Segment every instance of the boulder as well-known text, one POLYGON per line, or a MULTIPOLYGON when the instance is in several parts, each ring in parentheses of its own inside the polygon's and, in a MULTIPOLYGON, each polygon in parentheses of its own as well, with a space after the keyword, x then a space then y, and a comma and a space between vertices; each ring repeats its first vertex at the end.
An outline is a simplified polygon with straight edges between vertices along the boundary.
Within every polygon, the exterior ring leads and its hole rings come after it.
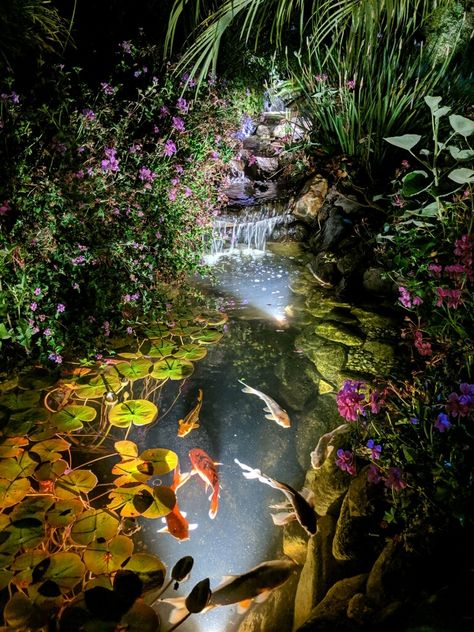
POLYGON ((271 134, 269 126, 263 124, 259 124, 255 132, 258 137, 263 138, 270 138, 270 134, 271 134))
POLYGON ((273 174, 278 170, 279 166, 279 162, 278 158, 274 157, 270 157, 256 156, 256 164, 260 172, 265 176, 273 174))
POLYGON ((359 626, 369 627, 369 624, 374 620, 374 610, 370 602, 364 593, 356 593, 349 601, 346 614, 348 618, 354 621, 359 626))
POLYGON ((385 269, 378 267, 370 267, 364 271, 362 284, 367 293, 384 296, 392 296, 394 293, 394 283, 386 274, 385 269))
POLYGON ((365 341, 362 347, 355 348, 351 348, 348 353, 347 363, 345 368, 349 371, 363 372, 377 376, 382 376, 389 375, 395 363, 395 350, 393 345, 389 343, 371 339, 365 341))
POLYGON ((304 221, 312 222, 317 219, 318 214, 324 203, 328 190, 328 184, 326 179, 319 174, 316 174, 306 183, 292 210, 294 216, 304 221))
POLYGON ((309 536, 296 520, 289 523, 283 527, 283 552, 291 559, 303 566, 305 563, 307 555, 308 541, 309 536))
POLYGON ((308 359, 301 355, 293 354, 285 357, 280 360, 275 367, 275 375, 278 377, 280 384, 279 390, 283 399, 292 408, 299 411, 303 409, 311 400, 316 398, 318 390, 318 377, 315 371, 314 366, 308 359))
POLYGON ((314 398, 312 408, 305 411, 302 416, 302 421, 299 425, 296 437, 296 452, 298 461, 303 469, 306 470, 311 466, 311 452, 317 444, 322 435, 340 425, 341 419, 337 407, 334 396, 330 395, 320 395, 314 398))
POLYGON ((327 515, 319 518, 317 532, 309 540, 306 561, 301 573, 295 597, 294 614, 294 626, 295 630, 306 621, 313 609, 322 599, 337 577, 337 565, 332 555, 331 549, 335 526, 335 519, 331 516, 327 515))
POLYGON ((315 333, 319 336, 333 342, 337 342, 347 346, 361 346, 365 342, 363 338, 357 330, 335 321, 326 320, 319 323, 318 324, 315 329, 315 333))

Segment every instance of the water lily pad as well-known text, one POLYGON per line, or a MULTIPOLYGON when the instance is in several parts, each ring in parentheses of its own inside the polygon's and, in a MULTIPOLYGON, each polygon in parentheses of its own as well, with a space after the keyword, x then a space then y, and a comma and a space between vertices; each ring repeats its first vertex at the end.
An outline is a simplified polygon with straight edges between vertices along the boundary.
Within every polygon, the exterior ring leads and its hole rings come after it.
POLYGON ((150 518, 158 518, 167 515, 173 508, 176 503, 176 497, 174 492, 171 488, 162 486, 154 488, 143 484, 117 488, 108 494, 111 501, 108 505, 109 509, 119 510, 122 517, 136 517, 140 515, 150 518))
POLYGON ((13 458, 0 460, 0 478, 4 478, 12 481, 17 478, 24 478, 32 475, 38 464, 38 462, 30 458, 28 452, 23 452, 18 458, 14 459, 13 458))
POLYGON ((31 490, 31 486, 29 480, 25 478, 10 480, 4 478, 0 478, 0 508, 4 509, 8 507, 13 506, 20 502, 31 490))
POLYGON ((212 344, 217 342, 223 337, 223 333, 215 329, 205 329, 191 336, 192 340, 197 340, 201 344, 212 344))
POLYGON ((153 358, 161 358, 169 356, 173 353, 176 348, 176 344, 172 341, 168 339, 154 339, 149 341, 145 341, 143 345, 143 350, 144 354, 153 358))
POLYGON ((112 426, 123 428, 127 428, 132 425, 140 426, 147 425, 153 422, 158 414, 158 408, 154 403, 147 400, 138 399, 136 400, 130 400, 116 405, 110 409, 108 418, 109 422, 112 426))
POLYGON ((40 393, 36 391, 18 391, 16 392, 10 392, 3 394, 0 398, 0 406, 3 406, 11 410, 19 410, 32 408, 38 404, 40 400, 40 393))
POLYGON ((195 325, 188 325, 182 327, 178 326, 171 329, 170 332, 172 337, 178 337, 182 338, 191 336, 202 330, 202 327, 195 325))
POLYGON ((214 327, 219 326, 225 324, 228 320, 228 315, 221 312, 216 311, 214 312, 202 312, 194 319, 198 322, 214 327))
POLYGON ((159 616, 152 607, 141 600, 136 600, 131 607, 122 617, 119 624, 121 628, 126 630, 129 632, 154 632, 161 629, 160 620, 159 616))
POLYGON ((3 541, 0 547, 2 550, 18 552, 21 548, 28 549, 32 549, 41 543, 45 535, 45 531, 43 521, 37 518, 24 518, 11 522, 7 529, 2 532, 2 537, 3 541))
POLYGON ((58 430, 65 433, 75 431, 83 428, 83 423, 85 422, 89 423, 95 419, 97 415, 97 410, 91 406, 83 405, 76 405, 72 404, 66 406, 60 411, 51 416, 51 421, 58 430))
POLYGON ((0 591, 7 587, 14 576, 14 573, 11 571, 3 569, 1 569, 0 572, 0 591))
POLYGON ((112 470, 112 474, 120 477, 115 480, 115 484, 118 488, 129 483, 146 482, 154 473, 153 463, 145 461, 140 458, 133 458, 131 459, 126 459, 114 465, 112 470))
POLYGON ((21 520, 25 518, 34 517, 39 519, 40 521, 44 521, 45 512, 54 504, 54 498, 45 496, 36 495, 26 498, 13 509, 9 516, 10 522, 21 520))
POLYGON ((28 410, 20 411, 15 413, 10 416, 10 423, 14 423, 29 422, 32 424, 37 423, 42 423, 48 420, 49 416, 48 411, 43 408, 34 407, 28 410))
POLYGON ((68 468, 68 463, 62 459, 51 462, 45 462, 38 466, 34 473, 34 478, 40 482, 40 491, 46 492, 53 491, 54 488, 52 486, 56 480, 62 476, 68 468))
POLYGON ((167 359, 164 359, 157 362, 153 365, 153 369, 151 376, 157 379, 163 379, 180 380, 188 377, 194 372, 194 365, 188 360, 180 358, 171 358, 167 359))
POLYGON ((143 592, 159 588, 163 585, 166 575, 166 567, 163 563, 157 556, 145 553, 134 553, 127 562, 123 569, 131 571, 137 574, 143 583, 143 592))
POLYGON ((161 338, 166 337, 170 335, 169 327, 165 323, 161 322, 158 322, 151 325, 145 329, 145 333, 147 337, 151 339, 156 338, 161 338))
POLYGON ((42 461, 48 461, 52 462, 62 458, 61 452, 67 451, 71 445, 69 442, 61 438, 56 438, 43 441, 34 445, 30 448, 30 452, 33 452, 39 456, 42 461))
POLYGON ((89 509, 84 512, 75 522, 71 530, 71 539, 75 542, 82 545, 88 545, 95 539, 102 539, 106 541, 111 540, 117 533, 119 526, 119 520, 109 512, 99 509, 89 509))
POLYGON ((16 571, 13 582, 17 587, 24 589, 33 583, 33 576, 34 568, 44 560, 49 557, 47 551, 35 550, 20 555, 16 558, 11 566, 12 570, 16 571))
POLYGON ((144 358, 140 359, 133 359, 129 362, 121 362, 115 365, 117 370, 121 375, 132 381, 143 378, 147 376, 152 366, 150 361, 144 358))
POLYGON ((82 494, 87 494, 96 487, 98 480, 96 476, 92 471, 77 469, 61 477, 56 483, 56 494, 59 498, 64 499, 73 498, 82 494))
POLYGON ((186 359, 190 361, 197 361, 203 358, 207 355, 207 349, 201 345, 192 343, 187 344, 183 345, 172 355, 176 358, 182 359, 186 359))
POLYGON ((123 358, 129 360, 138 359, 142 357, 142 353, 140 351, 132 352, 121 351, 116 355, 120 358, 123 358))
POLYGON ((94 542, 90 544, 84 552, 83 557, 85 563, 88 570, 95 574, 108 574, 118 570, 122 565, 124 561, 132 555, 133 549, 133 543, 131 539, 123 535, 119 535, 107 542, 94 542))
POLYGON ((110 501, 107 506, 109 508, 116 511, 120 509, 120 515, 124 517, 136 517, 140 515, 140 511, 136 509, 133 503, 135 496, 139 495, 142 491, 147 490, 150 494, 153 491, 151 487, 143 484, 131 485, 117 488, 111 491, 109 494, 110 501))
POLYGON ((53 527, 63 527, 72 523, 81 513, 84 507, 82 502, 78 499, 72 498, 74 499, 69 499, 56 501, 52 507, 47 511, 45 517, 48 524, 53 527))
POLYGON ((83 579, 85 571, 85 566, 80 557, 75 553, 61 551, 52 555, 49 559, 50 563, 42 578, 44 581, 48 580, 54 582, 62 593, 68 593, 83 579))
POLYGON ((114 443, 114 448, 120 456, 124 459, 130 458, 134 458, 138 456, 138 447, 134 442, 126 440, 122 440, 124 441, 119 441, 114 443))
POLYGON ((86 384, 79 385, 75 391, 75 396, 80 399, 95 399, 103 396, 105 392, 113 391, 115 392, 121 389, 121 385, 120 378, 116 375, 109 375, 111 374, 103 375, 102 374, 93 378, 86 384))
POLYGON ((29 441, 26 437, 9 437, 3 441, 0 445, 0 459, 14 457, 18 456, 24 452, 23 446, 28 445, 29 441))
POLYGON ((139 458, 146 462, 152 463, 153 467, 153 475, 162 475, 172 471, 178 466, 178 457, 176 453, 166 448, 152 448, 144 451, 139 455, 139 458))
POLYGON ((47 623, 47 617, 46 613, 41 614, 41 612, 23 592, 16 592, 9 600, 6 604, 3 614, 5 623, 10 629, 17 630, 31 629, 36 630, 40 628, 47 623))

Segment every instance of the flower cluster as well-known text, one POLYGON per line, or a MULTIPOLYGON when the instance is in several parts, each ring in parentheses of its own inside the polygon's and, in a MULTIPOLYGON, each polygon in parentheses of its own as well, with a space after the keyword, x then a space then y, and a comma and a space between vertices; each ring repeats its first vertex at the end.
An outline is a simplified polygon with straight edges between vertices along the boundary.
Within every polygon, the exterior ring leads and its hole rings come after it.
POLYGON ((348 421, 352 422, 357 421, 360 415, 365 416, 368 408, 374 414, 379 412, 384 401, 377 389, 370 389, 367 395, 366 391, 367 387, 367 383, 359 381, 346 380, 337 394, 336 398, 339 414, 348 421))

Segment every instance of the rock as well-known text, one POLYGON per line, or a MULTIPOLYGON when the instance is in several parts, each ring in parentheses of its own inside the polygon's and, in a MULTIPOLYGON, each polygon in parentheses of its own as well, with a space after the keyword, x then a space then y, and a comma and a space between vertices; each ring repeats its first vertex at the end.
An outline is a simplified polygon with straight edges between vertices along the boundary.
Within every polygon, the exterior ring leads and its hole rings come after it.
POLYGON ((386 272, 383 268, 375 267, 371 267, 364 271, 362 284, 364 289, 371 294, 386 296, 392 296, 394 292, 394 282, 386 276, 386 272))
POLYGON ((283 553, 299 564, 303 566, 305 563, 307 555, 308 543, 309 536, 297 521, 293 521, 284 526, 283 531, 283 553))
POLYGON ((318 378, 312 364, 307 358, 294 354, 281 359, 275 367, 275 374, 278 378, 280 382, 280 393, 287 404, 292 408, 296 410, 303 410, 305 406, 311 399, 317 397, 317 390, 318 378))
POLYGON ((336 250, 343 238, 351 230, 351 224, 335 209, 333 208, 329 210, 328 217, 322 223, 322 229, 316 236, 311 239, 311 248, 313 252, 332 250, 336 250))
POLYGON ((354 307, 351 311, 352 315, 356 317, 360 328, 368 338, 377 338, 390 336, 397 337, 398 335, 398 321, 395 315, 388 315, 359 307, 354 307))
POLYGON ((360 334, 355 330, 343 325, 343 324, 332 321, 323 321, 316 326, 315 333, 319 336, 328 340, 344 344, 346 346, 361 346, 364 341, 360 334))
POLYGON ((267 125, 261 124, 257 127, 256 132, 255 132, 258 137, 270 138, 270 129, 267 125))
POLYGON ((289 138, 294 138, 294 128, 289 121, 284 121, 275 126, 272 132, 272 136, 275 138, 280 138, 284 139, 289 138))
MULTIPOLYGON (((329 590, 324 598, 314 609, 305 624, 300 627, 296 628, 297 632, 306 632, 318 630, 328 630, 329 628, 325 626, 320 628, 318 624, 329 622, 337 625, 338 631, 344 624, 349 603, 354 595, 363 591, 367 578, 367 574, 362 574, 343 579, 335 583, 329 590)), ((348 629, 348 627, 342 627, 342 629, 348 629)))
POLYGON ((314 399, 313 408, 303 413, 303 422, 299 425, 296 437, 296 452, 298 461, 305 471, 311 466, 311 452, 314 448, 322 435, 338 426, 341 420, 338 411, 334 396, 327 395, 321 395, 314 399))
POLYGON ((258 168, 264 175, 273 174, 278 170, 279 166, 279 162, 278 158, 267 157, 257 156, 256 159, 256 164, 258 168))
POLYGON ((319 518, 317 533, 309 539, 306 561, 300 576, 295 598, 294 628, 296 629, 306 621, 313 609, 322 599, 337 577, 337 565, 331 553, 331 548, 335 525, 335 519, 331 516, 326 515, 319 518))
POLYGON ((275 630, 291 630, 293 618, 293 611, 294 597, 298 583, 298 576, 300 575, 295 573, 280 587, 271 592, 268 598, 262 603, 253 605, 244 619, 240 624, 238 628, 238 632, 275 632, 275 630))
POLYGON ((362 570, 367 570, 367 565, 373 562, 385 543, 377 532, 382 515, 379 515, 376 520, 376 506, 380 493, 378 488, 367 480, 367 468, 365 468, 351 482, 347 493, 343 501, 340 514, 337 523, 335 535, 333 542, 333 556, 339 561, 349 561, 355 563, 362 570))
POLYGON ((347 617, 355 621, 360 626, 368 626, 369 623, 373 621, 374 610, 371 606, 370 602, 364 593, 356 593, 349 601, 347 609, 347 617))
POLYGON ((389 374, 395 364, 395 350, 392 344, 370 339, 365 341, 362 347, 356 348, 351 348, 348 353, 347 363, 345 368, 349 371, 365 372, 377 376, 384 376, 389 374))
POLYGON ((327 180, 317 173, 309 181, 304 187, 292 210, 292 214, 299 219, 306 221, 313 222, 318 216, 319 211, 323 205, 328 191, 328 185, 327 180))
POLYGON ((335 343, 325 342, 314 347, 309 350, 310 352, 309 356, 316 366, 317 370, 326 381, 337 384, 340 370, 345 367, 347 358, 347 352, 344 346, 335 343))

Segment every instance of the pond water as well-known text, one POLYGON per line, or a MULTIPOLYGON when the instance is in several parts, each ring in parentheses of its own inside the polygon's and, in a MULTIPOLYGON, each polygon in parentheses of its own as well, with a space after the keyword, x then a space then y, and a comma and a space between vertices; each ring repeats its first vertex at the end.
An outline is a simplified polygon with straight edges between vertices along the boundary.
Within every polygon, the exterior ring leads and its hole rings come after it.
MULTIPOLYGON (((191 579, 174 594, 171 588, 165 596, 186 595, 197 581, 209 576, 212 588, 217 586, 224 575, 241 573, 266 560, 281 557, 282 530, 273 524, 268 506, 285 500, 282 494, 254 480, 247 480, 234 462, 235 458, 297 488, 302 486, 304 474, 296 459, 295 442, 299 422, 298 415, 287 406, 279 394, 279 382, 274 372, 275 367, 286 355, 295 353, 293 341, 299 324, 290 318, 285 308, 299 298, 289 290, 289 278, 296 279, 302 267, 295 258, 276 254, 248 252, 246 254, 224 257, 217 262, 214 281, 198 282, 205 292, 218 297, 229 318, 226 334, 219 344, 210 347, 207 357, 197 363, 193 375, 183 383, 168 383, 157 402, 161 410, 158 422, 144 432, 136 430, 128 437, 139 444, 139 449, 160 446, 168 448, 178 453, 182 472, 191 469, 188 452, 196 447, 204 450, 217 462, 221 485, 218 514, 214 520, 209 519, 209 492, 205 494, 203 481, 196 475, 178 491, 178 500, 190 523, 198 523, 188 541, 180 542, 168 534, 157 533, 163 524, 144 519, 140 538, 145 549, 160 556, 169 569, 183 555, 191 555, 195 561, 191 579), (284 428, 265 418, 264 402, 253 395, 243 393, 239 378, 272 397, 289 411, 292 426, 284 428), (200 414, 200 427, 183 438, 177 436, 177 423, 195 404, 199 388, 203 390, 203 402, 200 414)), ((186 632, 233 632, 242 618, 235 606, 226 606, 193 616, 179 628, 186 632)), ((169 606, 160 606, 159 611, 166 617, 169 606)))

